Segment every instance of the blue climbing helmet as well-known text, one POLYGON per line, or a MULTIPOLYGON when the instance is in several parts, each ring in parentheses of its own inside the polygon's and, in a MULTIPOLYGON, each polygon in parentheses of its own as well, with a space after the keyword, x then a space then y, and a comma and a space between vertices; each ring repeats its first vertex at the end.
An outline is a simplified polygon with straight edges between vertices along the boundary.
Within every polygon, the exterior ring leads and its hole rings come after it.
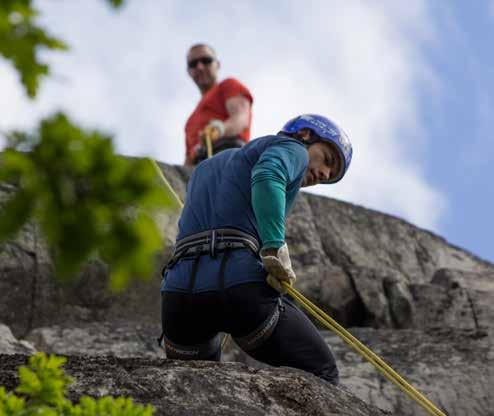
POLYGON ((350 165, 353 151, 352 146, 345 132, 333 122, 327 118, 323 116, 315 114, 304 114, 296 117, 288 121, 283 127, 281 132, 293 134, 305 128, 312 130, 317 138, 307 143, 310 144, 319 141, 327 141, 334 145, 339 154, 342 164, 342 168, 339 173, 335 177, 323 183, 333 183, 337 182, 344 176, 350 165))

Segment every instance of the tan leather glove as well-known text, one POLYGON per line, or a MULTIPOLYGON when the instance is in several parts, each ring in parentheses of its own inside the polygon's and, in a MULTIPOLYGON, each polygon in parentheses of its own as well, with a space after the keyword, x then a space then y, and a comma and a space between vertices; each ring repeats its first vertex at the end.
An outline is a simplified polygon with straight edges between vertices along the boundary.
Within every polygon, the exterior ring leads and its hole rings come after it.
POLYGON ((203 128, 199 134, 199 137, 204 145, 207 137, 209 137, 213 143, 214 142, 223 136, 225 132, 225 127, 222 121, 217 119, 213 119, 203 128))
POLYGON ((286 291, 279 281, 287 281, 291 286, 295 282, 296 276, 292 268, 292 267, 287 244, 286 243, 276 251, 276 255, 266 254, 266 249, 261 250, 260 255, 264 268, 268 273, 267 282, 275 289, 281 293, 286 293, 286 291))

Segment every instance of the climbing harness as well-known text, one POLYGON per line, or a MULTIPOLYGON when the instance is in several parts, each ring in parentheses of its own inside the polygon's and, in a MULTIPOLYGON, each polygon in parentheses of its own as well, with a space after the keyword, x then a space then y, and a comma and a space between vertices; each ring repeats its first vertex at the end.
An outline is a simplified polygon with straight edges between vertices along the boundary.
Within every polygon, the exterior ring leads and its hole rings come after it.
MULTIPOLYGON (((215 259, 218 253, 223 253, 219 270, 219 289, 224 290, 224 274, 226 263, 232 250, 239 249, 249 249, 257 256, 261 247, 256 238, 247 233, 235 229, 223 228, 221 229, 214 229, 194 234, 177 241, 172 257, 166 266, 165 270, 173 268, 177 263, 183 260, 192 259, 193 261, 188 290, 192 293, 195 283, 200 257, 206 254, 215 259)), ((207 359, 222 347, 220 339, 219 335, 202 344, 184 346, 170 341, 163 332, 158 340, 159 346, 163 340, 169 358, 184 359, 207 359)), ((234 338, 237 344, 247 351, 252 350, 263 344, 273 332, 277 325, 282 307, 280 298, 278 303, 266 320, 253 331, 245 336, 234 338)), ((225 336, 223 344, 227 341, 225 336)))
POLYGON ((247 335, 242 337, 235 337, 234 339, 238 346, 242 348, 242 350, 247 352, 255 349, 260 346, 271 336, 277 325, 280 317, 280 313, 284 310, 284 306, 280 297, 276 306, 272 314, 262 323, 253 331, 247 335))
POLYGON ((446 414, 439 409, 421 393, 413 387, 376 354, 362 343, 343 327, 295 289, 287 281, 279 281, 290 295, 316 319, 325 327, 333 331, 355 351, 365 358, 390 381, 394 383, 399 388, 411 398, 425 409, 430 415, 439 416, 446 416, 446 414))
POLYGON ((174 252, 164 271, 171 268, 178 262, 185 259, 194 259, 190 281, 189 290, 191 292, 194 286, 200 257, 206 254, 215 259, 219 252, 224 252, 220 265, 220 274, 219 278, 220 284, 220 289, 224 289, 224 271, 227 260, 232 250, 237 249, 249 249, 256 255, 258 255, 260 248, 259 244, 256 238, 247 233, 234 229, 226 228, 220 229, 213 229, 191 235, 176 242, 174 252))
MULTIPOLYGON (((356 352, 362 356, 370 363, 387 379, 393 383, 413 400, 425 409, 430 415, 437 416, 446 416, 446 414, 438 408, 421 393, 411 385, 376 354, 362 343, 343 327, 295 289, 287 281, 279 281, 287 292, 293 298, 312 316, 326 328, 334 332, 348 345, 356 352)), ((281 305, 278 306, 270 317, 254 331, 245 337, 235 339, 237 343, 247 350, 255 348, 259 340, 267 339, 274 329, 278 321, 281 305)), ((160 168, 154 160, 148 159, 155 167, 165 186, 178 202, 181 207, 184 206, 164 176, 160 168)), ((198 350, 198 346, 188 347, 180 346, 176 344, 168 343, 170 347, 178 352, 182 351, 186 356, 190 357, 194 352, 198 350)), ((204 351, 210 352, 213 344, 217 349, 216 337, 207 344, 200 344, 204 351)), ((229 336, 225 336, 221 344, 223 349, 229 336)), ((157 340, 160 345, 164 338, 164 334, 157 340)), ((197 358, 202 352, 202 350, 197 352, 197 358)), ((165 339, 165 343, 170 342, 165 339)), ((208 251, 211 252, 211 246, 208 251)))
POLYGON ((240 248, 247 248, 251 250, 257 255, 259 251, 260 247, 257 239, 247 233, 235 229, 227 228, 222 229, 214 229, 191 235, 176 242, 174 252, 166 268, 170 268, 180 260, 186 258, 190 258, 208 254, 214 259, 218 252, 240 248))
POLYGON ((213 355, 221 348, 221 338, 219 334, 214 337, 210 340, 204 343, 193 345, 188 345, 186 346, 175 343, 167 338, 163 331, 158 341, 159 346, 163 341, 167 354, 167 358, 174 359, 187 359, 202 360, 210 358, 213 355))

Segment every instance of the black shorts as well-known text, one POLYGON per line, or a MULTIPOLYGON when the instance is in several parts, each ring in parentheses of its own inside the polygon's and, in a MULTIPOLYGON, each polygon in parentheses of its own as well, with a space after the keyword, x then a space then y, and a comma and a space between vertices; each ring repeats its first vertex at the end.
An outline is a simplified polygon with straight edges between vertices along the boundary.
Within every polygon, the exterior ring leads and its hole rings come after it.
POLYGON ((286 366, 308 371, 334 384, 338 384, 338 372, 333 354, 315 326, 295 304, 285 297, 280 298, 280 294, 265 283, 249 283, 228 288, 222 291, 207 292, 194 294, 170 292, 162 293, 162 326, 166 338, 172 345, 189 346, 207 346, 201 356, 196 356, 176 353, 166 344, 168 357, 180 359, 201 359, 219 361, 221 357, 221 346, 219 342, 219 332, 230 333, 234 339, 245 337, 269 319, 275 309, 279 308, 279 317, 275 326, 269 336, 253 349, 243 350, 257 360, 273 366, 286 366))

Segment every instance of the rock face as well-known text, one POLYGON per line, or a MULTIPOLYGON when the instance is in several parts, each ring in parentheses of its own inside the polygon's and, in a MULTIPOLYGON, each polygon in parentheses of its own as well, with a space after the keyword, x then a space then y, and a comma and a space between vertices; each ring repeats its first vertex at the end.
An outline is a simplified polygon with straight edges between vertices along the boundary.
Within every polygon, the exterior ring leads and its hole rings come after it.
POLYGON ((9 327, 5 325, 0 323, 0 353, 5 354, 31 354, 36 351, 33 345, 26 341, 20 341, 15 338, 12 333, 9 327))
POLYGON ((409 286, 416 306, 415 326, 421 328, 452 327, 462 329, 467 329, 475 331, 482 335, 488 333, 492 336, 494 325, 494 272, 476 273, 450 269, 440 269, 434 275, 430 283, 426 284, 414 284, 409 286))
MULTIPOLYGON (((425 331, 413 329, 400 330, 359 328, 351 328, 352 334, 376 353, 404 378, 437 406, 445 410, 448 415, 464 416, 477 415, 491 415, 494 408, 494 396, 492 389, 494 378, 494 345, 491 339, 474 331, 446 329, 440 329, 425 331)), ((383 378, 370 364, 355 353, 334 334, 326 333, 325 338, 337 357, 342 379, 349 390, 363 400, 398 415, 408 416, 426 414, 417 404, 400 392, 395 385, 383 378)))
POLYGON ((320 305, 325 305, 328 311, 343 324, 354 326, 393 327, 414 327, 413 319, 416 311, 411 290, 412 285, 432 284, 435 273, 441 269, 447 269, 484 275, 493 273, 493 265, 449 244, 443 239, 397 218, 333 199, 306 194, 298 200, 288 221, 287 238, 292 249, 294 266, 300 278, 299 288, 320 305))
MULTIPOLYGON (((358 399, 341 389, 330 385, 309 374, 290 369, 275 369, 255 370, 238 363, 218 364, 203 362, 192 362, 186 363, 169 360, 147 359, 121 359, 109 357, 70 357, 65 367, 67 373, 76 378, 75 384, 71 386, 69 397, 76 402, 83 394, 98 397, 105 395, 119 396, 123 395, 133 397, 136 402, 155 405, 157 416, 208 416, 212 415, 265 416, 336 416, 382 416, 386 413, 358 399)), ((12 390, 16 387, 17 381, 15 376, 17 366, 25 364, 25 356, 0 356, 0 384, 12 390)))
MULTIPOLYGON (((432 401, 447 410, 448 415, 491 415, 493 407, 493 387, 494 266, 428 232, 397 218, 340 201, 302 193, 287 220, 287 239, 298 278, 297 285, 299 290, 370 346, 412 383, 429 395, 432 401)), ((120 296, 106 291, 107 277, 106 266, 96 261, 86 266, 75 283, 62 285, 54 280, 49 253, 35 224, 29 224, 15 239, 0 245, 0 322, 9 326, 16 337, 26 338, 37 349, 56 353, 90 356, 145 357, 153 363, 163 355, 154 342, 160 331, 159 269, 151 281, 134 283, 120 296)), ((424 415, 423 411, 332 335, 325 335, 340 364, 342 380, 352 392, 365 401, 401 415, 424 415)), ((166 177, 182 200, 189 172, 186 168, 161 165, 166 177)), ((178 214, 164 213, 156 218, 170 244, 176 235, 178 214)), ((234 348, 225 357, 245 362, 261 371, 269 371, 234 348)), ((0 205, 13 191, 11 187, 0 184, 0 205)), ((203 373, 223 368, 215 364, 197 364, 203 373)), ((198 374, 186 366, 188 380, 198 374)), ((169 245, 164 249, 162 263, 170 255, 169 245)), ((238 367, 227 365, 224 372, 238 367)), ((310 414, 348 414, 344 413, 305 413, 310 414)))
POLYGON ((83 323, 82 324, 74 327, 64 327, 56 325, 48 327, 37 328, 29 333, 27 340, 36 346, 38 350, 48 353, 67 355, 111 355, 119 357, 157 357, 166 358, 164 350, 158 346, 156 339, 160 333, 160 325, 147 325, 125 321, 83 323))

